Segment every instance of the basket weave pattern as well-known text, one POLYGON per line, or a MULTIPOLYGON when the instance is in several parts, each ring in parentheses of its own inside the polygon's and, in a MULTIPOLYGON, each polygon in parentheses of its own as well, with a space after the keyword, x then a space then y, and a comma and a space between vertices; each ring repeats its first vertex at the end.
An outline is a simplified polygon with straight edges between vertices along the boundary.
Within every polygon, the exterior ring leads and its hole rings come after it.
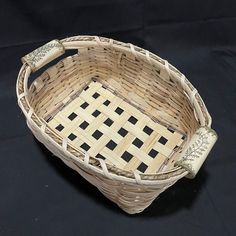
MULTIPOLYGON (((105 38, 93 36, 77 36, 61 40, 58 51, 61 44, 65 50, 78 49, 78 54, 65 58, 42 73, 31 85, 28 90, 28 78, 33 71, 37 69, 37 57, 28 56, 31 63, 25 61, 20 71, 17 82, 18 103, 25 115, 29 127, 38 140, 69 166, 98 188, 102 193, 130 214, 141 212, 162 192, 181 178, 188 174, 188 170, 182 166, 176 164, 183 150, 190 142, 199 127, 211 127, 211 118, 198 92, 186 78, 179 71, 164 60, 144 49, 128 44, 105 38)), ((46 46, 43 53, 48 54, 46 46)), ((34 54, 42 53, 42 49, 34 54)))

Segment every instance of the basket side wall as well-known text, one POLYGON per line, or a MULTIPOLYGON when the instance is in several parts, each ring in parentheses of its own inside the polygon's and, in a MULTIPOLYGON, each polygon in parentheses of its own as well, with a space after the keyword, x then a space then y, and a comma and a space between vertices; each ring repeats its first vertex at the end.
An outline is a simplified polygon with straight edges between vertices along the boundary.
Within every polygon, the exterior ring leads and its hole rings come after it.
POLYGON ((56 147, 52 140, 46 138, 46 137, 43 133, 39 132, 37 127, 31 121, 27 121, 27 124, 36 138, 48 148, 55 156, 60 158, 65 164, 77 172, 83 177, 90 183, 98 188, 101 193, 109 199, 116 204, 122 209, 129 214, 134 214, 139 213, 146 209, 159 195, 161 193, 174 184, 178 179, 182 178, 181 175, 173 180, 168 180, 167 182, 153 185, 149 185, 135 184, 116 180, 109 178, 104 175, 99 174, 89 169, 84 165, 71 159, 61 150, 56 147))
POLYGON ((171 77, 156 64, 151 65, 148 61, 135 59, 132 55, 122 53, 119 51, 108 48, 92 47, 87 50, 81 52, 79 56, 77 54, 67 58, 45 71, 31 86, 30 91, 30 102, 36 113, 40 117, 45 117, 54 110, 61 107, 64 103, 68 101, 68 97, 72 96, 82 88, 91 78, 96 77, 111 86, 120 94, 125 97, 139 108, 153 117, 167 124, 180 131, 186 133, 190 137, 199 126, 199 124, 195 118, 193 109, 188 97, 186 95, 180 85, 175 78, 171 77))

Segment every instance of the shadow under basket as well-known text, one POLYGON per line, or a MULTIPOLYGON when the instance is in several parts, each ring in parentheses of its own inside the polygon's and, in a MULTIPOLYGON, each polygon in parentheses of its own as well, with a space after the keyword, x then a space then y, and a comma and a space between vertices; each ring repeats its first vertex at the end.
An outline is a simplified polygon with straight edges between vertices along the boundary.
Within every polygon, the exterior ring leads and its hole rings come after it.
POLYGON ((182 177, 194 178, 217 139, 217 135, 211 128, 211 118, 198 92, 188 80, 175 68, 166 61, 148 51, 133 45, 106 38, 94 36, 77 36, 60 40, 53 40, 22 58, 23 65, 19 73, 17 81, 17 90, 18 102, 27 119, 27 124, 37 139, 66 164, 94 185, 107 197, 125 211, 130 214, 139 213, 149 206, 158 195, 182 177), (63 59, 45 70, 40 76, 36 78, 28 90, 28 79, 31 74, 71 49, 77 49, 78 53, 63 59))

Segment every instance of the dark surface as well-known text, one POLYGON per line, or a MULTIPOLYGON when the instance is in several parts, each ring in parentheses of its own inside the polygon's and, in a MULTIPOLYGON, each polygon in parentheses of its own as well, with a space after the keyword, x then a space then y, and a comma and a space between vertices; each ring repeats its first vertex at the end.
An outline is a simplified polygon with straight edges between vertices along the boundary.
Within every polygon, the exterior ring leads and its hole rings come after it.
POLYGON ((0 235, 235 235, 236 227, 236 159, 235 155, 236 113, 236 12, 235 1, 194 0, 176 1, 149 1, 145 3, 141 0, 63 1, 12 1, 3 0, 0 4, 0 111, 0 235), (125 214, 93 187, 49 152, 35 140, 26 126, 24 118, 17 106, 15 91, 15 82, 20 65, 20 57, 48 40, 79 34, 102 35, 141 46, 167 59, 187 76, 200 92, 213 118, 213 128, 218 132, 219 140, 196 179, 192 180, 183 179, 164 193, 144 212, 135 216, 125 214))

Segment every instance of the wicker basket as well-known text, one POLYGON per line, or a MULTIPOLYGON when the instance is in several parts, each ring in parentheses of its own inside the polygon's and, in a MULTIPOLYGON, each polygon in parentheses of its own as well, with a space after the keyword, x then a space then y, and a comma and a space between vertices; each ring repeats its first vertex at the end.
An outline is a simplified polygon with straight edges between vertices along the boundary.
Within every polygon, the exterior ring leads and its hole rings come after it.
POLYGON ((106 38, 94 36, 78 36, 59 40, 53 40, 22 58, 23 65, 19 73, 17 81, 17 89, 18 102, 27 120, 27 124, 37 139, 41 142, 67 165, 75 170, 87 180, 94 185, 108 198, 128 213, 132 214, 142 212, 162 192, 183 177, 193 178, 197 173, 217 139, 217 135, 211 128, 211 118, 198 92, 186 78, 175 68, 166 61, 148 51, 133 45, 106 38), (28 90, 28 78, 31 74, 58 57, 69 49, 78 49, 78 53, 72 56, 66 57, 44 71, 31 85, 28 90))

